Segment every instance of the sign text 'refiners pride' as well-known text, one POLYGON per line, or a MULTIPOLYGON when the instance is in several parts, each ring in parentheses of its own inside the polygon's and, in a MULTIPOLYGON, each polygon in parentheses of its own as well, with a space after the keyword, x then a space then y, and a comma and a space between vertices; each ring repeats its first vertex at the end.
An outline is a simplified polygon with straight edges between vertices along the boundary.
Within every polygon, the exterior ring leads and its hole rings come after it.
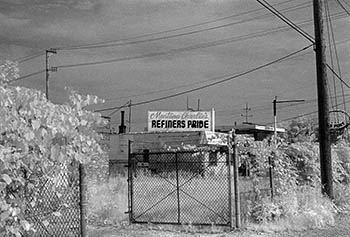
POLYGON ((207 131, 211 131, 213 126, 212 121, 212 116, 213 116, 212 112, 206 111, 148 111, 148 131, 207 131))

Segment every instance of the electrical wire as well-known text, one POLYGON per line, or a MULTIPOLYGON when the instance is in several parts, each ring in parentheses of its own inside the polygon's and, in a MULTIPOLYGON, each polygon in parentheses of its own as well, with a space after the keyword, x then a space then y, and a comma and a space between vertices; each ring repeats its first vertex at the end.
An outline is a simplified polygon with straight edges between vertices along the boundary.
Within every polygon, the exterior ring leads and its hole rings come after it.
POLYGON ((108 114, 108 117, 112 116, 114 114, 120 110, 121 109, 130 104, 130 101, 127 102, 123 105, 118 108, 114 111, 112 113, 108 114))
MULTIPOLYGON (((135 41, 122 42, 110 44, 93 45, 89 46, 82 46, 73 48, 65 49, 66 50, 86 49, 99 48, 112 47, 128 45, 135 44, 150 42, 161 40, 174 38, 184 36, 200 33, 208 31, 215 30, 239 24, 245 23, 250 21, 262 19, 267 17, 271 17, 271 15, 269 14, 263 14, 265 15, 255 16, 255 17, 239 21, 221 25, 203 29, 187 32, 176 34, 165 36, 154 38, 135 41)), ((304 3, 291 7, 283 9, 282 10, 286 12, 293 11, 305 8, 306 7, 312 5, 309 3, 304 3)), ((60 49, 59 47, 58 50, 60 49)))
MULTIPOLYGON (((336 0, 336 1, 346 13, 350 16, 350 13, 345 7, 339 0, 336 0)), ((346 4, 347 4, 345 1, 343 2, 346 4)))
MULTIPOLYGON (((261 8, 257 9, 256 9, 236 14, 216 19, 199 23, 171 29, 163 31, 155 32, 137 36, 122 39, 106 41, 94 43, 69 46, 63 47, 56 47, 57 50, 66 50, 78 48, 83 47, 95 46, 112 43, 127 41, 143 38, 162 34, 178 31, 186 29, 204 25, 228 19, 257 12, 264 10, 261 8)), ((280 5, 282 4, 291 2, 291 0, 287 0, 276 4, 274 6, 280 5)))
MULTIPOLYGON (((335 56, 337 64, 337 68, 339 73, 339 76, 342 77, 341 69, 340 64, 339 56, 338 55, 337 44, 335 40, 335 36, 333 26, 332 19, 331 21, 329 6, 327 0, 326 2, 326 6, 328 10, 328 19, 330 26, 332 38, 332 40, 335 56)), ((341 89, 343 97, 343 101, 345 101, 344 90, 344 85, 343 83, 339 83, 341 84, 341 89)), ((345 102, 343 107, 346 112, 346 104, 345 102)))
MULTIPOLYGON (((132 95, 120 97, 112 99, 107 99, 104 101, 115 101, 127 98, 134 98, 146 95, 149 95, 158 93, 165 92, 177 89, 184 88, 195 85, 217 80, 224 78, 221 76, 222 77, 217 77, 209 79, 196 82, 187 84, 185 84, 178 86, 164 89, 153 91, 142 93, 140 95, 140 93, 132 95)), ((307 52, 294 56, 290 57, 284 60, 289 60, 294 58, 299 57, 303 55, 313 53, 311 52, 307 52)), ((350 41, 350 37, 349 39, 343 40, 335 43, 338 45, 345 43, 349 41, 350 41)))
MULTIPOLYGON (((273 7, 264 0, 261 0, 267 5, 263 4, 260 0, 257 0, 258 2, 272 12, 287 24, 289 25, 294 29, 296 30, 305 37, 305 38, 314 43, 314 39, 299 27, 296 25, 286 17, 273 7), (274 11, 270 10, 273 9, 274 11), (291 26, 292 24, 294 27, 291 26), (283 19, 282 17, 283 15, 283 19)), ((346 86, 350 88, 348 84, 337 74, 336 73, 327 63, 327 67, 330 68, 333 74, 334 75, 343 82, 346 86)), ((329 19, 331 19, 330 14, 328 15, 329 19)), ((342 4, 339 5, 343 6, 342 4)))
POLYGON ((46 53, 36 53, 38 54, 34 54, 26 56, 12 60, 13 61, 20 63, 22 63, 38 57, 43 55, 46 53))
MULTIPOLYGON (((192 50, 201 49, 215 46, 222 45, 235 42, 259 37, 278 32, 282 32, 291 29, 288 27, 278 27, 267 30, 262 31, 236 37, 232 37, 220 40, 208 42, 200 44, 193 45, 181 48, 172 49, 167 51, 158 52, 140 55, 120 58, 116 58, 107 60, 98 61, 82 63, 63 65, 57 66, 57 69, 69 68, 85 66, 97 65, 131 60, 140 59, 151 57, 161 56, 189 51, 192 50)), ((302 25, 307 24, 313 20, 306 20, 298 24, 302 25)), ((334 17, 339 17, 344 14, 336 15, 335 13, 334 17)))
POLYGON ((40 70, 42 71, 38 71, 24 76, 14 79, 9 82, 10 83, 21 80, 25 79, 32 76, 40 74, 46 71, 47 70, 40 70))
MULTIPOLYGON (((331 30, 329 16, 329 10, 328 5, 326 0, 324 7, 325 9, 326 24, 327 34, 329 49, 331 65, 332 68, 334 68, 333 56, 333 52, 332 48, 333 46, 331 40, 331 30)), ((333 74, 332 73, 333 83, 333 87, 334 95, 335 101, 334 99, 335 105, 334 109, 338 110, 337 92, 335 75, 333 74)), ((331 91, 330 87, 328 87, 330 95, 331 95, 331 91)), ((332 100, 330 98, 330 100, 332 104, 332 100)))
MULTIPOLYGON (((312 44, 303 48, 284 56, 264 64, 256 67, 252 69, 242 72, 236 74, 227 78, 225 78, 219 81, 211 83, 207 85, 199 87, 185 91, 163 97, 158 98, 140 102, 136 103, 133 103, 132 106, 137 106, 151 103, 171 98, 190 93, 196 91, 204 89, 224 82, 229 81, 234 79, 245 75, 256 71, 281 61, 282 60, 292 56, 306 50, 312 46, 314 45, 312 44)), ((103 109, 95 110, 95 112, 99 112, 113 110, 117 108, 118 108, 122 107, 120 106, 116 107, 108 108, 103 109)))
POLYGON ((330 64, 326 64, 327 68, 341 81, 344 85, 350 89, 350 85, 345 82, 333 69, 333 68, 328 65, 330 64))
MULTIPOLYGON (((107 60, 98 61, 82 63, 64 65, 60 65, 55 68, 59 69, 70 68, 85 66, 99 65, 102 64, 126 61, 151 57, 161 56, 178 53, 199 49, 217 46, 235 42, 264 36, 273 33, 286 31, 291 29, 288 27, 277 27, 271 29, 239 36, 227 38, 225 39, 198 44, 180 48, 170 49, 172 50, 158 52, 146 54, 134 56, 119 58, 115 58, 107 60)), ((313 20, 306 20, 298 24, 301 25, 307 24, 313 20)), ((344 14, 334 14, 333 17, 337 17, 338 20, 344 14)))
POLYGON ((349 7, 350 7, 350 4, 348 3, 344 0, 343 1, 343 3, 349 7))
POLYGON ((279 18, 289 26, 295 30, 305 38, 311 42, 312 43, 314 43, 314 38, 295 24, 290 20, 282 14, 275 8, 267 2, 265 0, 259 1, 261 0, 255 0, 258 2, 268 10, 278 17, 279 18))
MULTIPOLYGON (((255 0, 257 1, 262 5, 272 12, 277 16, 283 21, 301 34, 307 39, 313 43, 314 43, 314 39, 309 37, 308 36, 306 32, 304 31, 298 26, 291 21, 277 10, 272 6, 264 0, 261 1, 265 1, 264 2, 263 4, 260 0, 255 0), (264 4, 265 3, 266 3, 266 5, 264 4)), ((327 67, 331 69, 332 73, 339 79, 348 87, 350 88, 348 84, 337 74, 336 73, 327 63, 327 67)))

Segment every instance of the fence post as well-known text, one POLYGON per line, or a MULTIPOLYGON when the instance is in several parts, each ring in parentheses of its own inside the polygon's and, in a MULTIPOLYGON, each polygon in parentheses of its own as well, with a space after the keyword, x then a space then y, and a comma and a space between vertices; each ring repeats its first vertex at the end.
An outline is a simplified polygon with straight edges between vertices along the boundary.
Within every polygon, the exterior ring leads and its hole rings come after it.
POLYGON ((234 227, 234 222, 233 218, 234 218, 233 212, 232 201, 232 191, 234 188, 232 185, 232 174, 233 174, 232 157, 233 153, 232 148, 232 132, 229 132, 228 135, 228 140, 227 144, 228 152, 227 162, 228 170, 228 187, 229 195, 228 200, 230 227, 232 230, 234 227))
POLYGON ((87 187, 86 172, 84 164, 79 164, 79 176, 80 196, 80 229, 81 235, 82 237, 86 237, 88 236, 87 233, 87 187))
POLYGON ((177 197, 178 213, 178 224, 181 224, 181 218, 180 220, 181 215, 180 204, 180 191, 179 180, 178 163, 178 159, 177 152, 175 152, 175 156, 176 168, 176 181, 177 193, 177 197))
POLYGON ((274 198, 274 166, 273 161, 271 155, 269 155, 268 160, 269 168, 269 172, 270 188, 271 200, 275 199, 274 198))
POLYGON ((133 214, 132 215, 133 207, 133 180, 134 170, 132 169, 136 168, 133 166, 132 155, 132 145, 131 147, 132 141, 128 140, 128 180, 127 178, 128 184, 128 208, 129 222, 129 226, 132 222, 133 214))
POLYGON ((231 146, 232 148, 232 154, 233 170, 234 186, 235 206, 235 214, 236 224, 236 228, 240 228, 241 226, 240 204, 240 195, 238 183, 239 183, 238 161, 237 146, 236 139, 236 135, 234 130, 232 130, 230 131, 230 135, 232 138, 231 146))

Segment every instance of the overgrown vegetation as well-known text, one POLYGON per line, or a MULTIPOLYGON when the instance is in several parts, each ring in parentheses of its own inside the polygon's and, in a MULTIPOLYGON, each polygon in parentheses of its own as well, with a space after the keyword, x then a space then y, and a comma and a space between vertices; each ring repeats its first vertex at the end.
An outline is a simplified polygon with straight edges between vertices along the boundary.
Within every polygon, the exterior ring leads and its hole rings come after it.
MULTIPOLYGON (((301 122, 295 121, 290 124, 294 132, 289 132, 288 136, 281 138, 275 143, 270 139, 259 141, 242 137, 238 139, 238 148, 240 163, 248 166, 250 175, 240 179, 240 189, 241 193, 250 191, 254 193, 249 201, 241 199, 243 214, 248 220, 247 226, 254 229, 274 231, 301 230, 321 227, 334 224, 334 218, 337 213, 350 213, 350 143, 344 140, 332 145, 332 161, 335 199, 332 201, 322 195, 320 184, 319 149, 315 134, 315 127, 308 125, 306 119, 301 122), (269 163, 269 158, 273 161, 275 192, 273 201, 267 192, 262 192, 262 188, 268 188, 268 183, 261 185, 268 175, 269 163)), ((90 219, 93 223, 121 225, 126 222, 128 217, 123 212, 127 210, 127 191, 126 178, 119 177, 110 180, 108 184, 95 184, 91 186, 92 191, 90 197, 91 205, 90 219)), ((156 193, 148 193, 146 199, 154 200, 160 194, 161 187, 156 193)), ((153 179, 157 178, 149 175, 143 179, 153 179)), ((171 178, 171 174, 166 177, 171 178)))
MULTIPOLYGON (((30 231, 34 231, 32 223, 26 216, 25 212, 29 204, 34 209, 38 204, 38 200, 32 200, 28 205, 25 194, 35 198, 40 191, 37 187, 40 177, 55 182, 55 178, 61 170, 56 167, 65 166, 72 163, 87 163, 92 159, 100 157, 103 153, 98 142, 100 136, 94 131, 95 127, 105 123, 100 115, 83 109, 87 105, 100 102, 99 98, 92 96, 82 96, 71 90, 68 104, 58 105, 48 101, 43 93, 37 90, 9 85, 10 82, 18 77, 18 69, 16 63, 7 62, 0 66, 0 236, 21 236, 30 231)), ((59 210, 49 210, 47 215, 61 216, 59 210)), ((52 191, 58 199, 63 195, 52 185, 52 191)), ((48 225, 48 221, 43 219, 41 225, 48 225)))
POLYGON ((319 156, 319 146, 315 139, 315 128, 312 122, 307 123, 304 118, 301 122, 293 121, 290 125, 287 136, 283 138, 279 138, 276 144, 268 140, 260 141, 245 141, 239 144, 240 157, 242 157, 244 162, 249 162, 251 169, 251 183, 256 184, 255 179, 260 176, 261 171, 265 170, 269 167, 268 158, 270 157, 273 162, 275 190, 275 198, 272 200, 268 197, 261 196, 258 189, 254 189, 258 198, 252 202, 249 209, 250 221, 253 223, 263 224, 262 226, 269 226, 274 229, 299 229, 320 227, 334 222, 334 215, 339 212, 348 212, 350 205, 350 185, 349 181, 350 175, 350 143, 344 140, 332 145, 332 164, 335 199, 332 201, 325 197, 321 194, 319 156))
POLYGON ((124 213, 128 210, 128 195, 127 182, 126 177, 119 176, 110 178, 108 182, 98 182, 91 180, 88 184, 88 222, 90 225, 99 226, 111 225, 118 226, 128 223, 128 215, 124 213))

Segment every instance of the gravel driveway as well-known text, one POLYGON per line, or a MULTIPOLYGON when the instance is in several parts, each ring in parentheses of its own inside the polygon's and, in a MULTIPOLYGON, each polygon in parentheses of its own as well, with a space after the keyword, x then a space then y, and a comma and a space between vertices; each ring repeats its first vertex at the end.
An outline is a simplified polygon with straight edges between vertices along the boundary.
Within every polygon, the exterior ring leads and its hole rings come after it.
POLYGON ((258 232, 250 230, 246 230, 229 232, 220 232, 214 229, 206 232, 213 232, 211 233, 195 233, 188 231, 182 227, 182 230, 176 230, 176 227, 172 227, 172 231, 167 231, 163 229, 159 226, 145 226, 139 225, 127 226, 123 228, 105 227, 98 228, 94 228, 89 231, 89 236, 94 237, 117 237, 121 236, 136 237, 180 237, 191 237, 195 236, 206 237, 272 237, 292 237, 296 236, 305 237, 336 237, 343 236, 350 237, 350 215, 338 215, 336 218, 335 226, 328 226, 324 228, 320 229, 316 229, 299 232, 282 232, 276 233, 258 232))

